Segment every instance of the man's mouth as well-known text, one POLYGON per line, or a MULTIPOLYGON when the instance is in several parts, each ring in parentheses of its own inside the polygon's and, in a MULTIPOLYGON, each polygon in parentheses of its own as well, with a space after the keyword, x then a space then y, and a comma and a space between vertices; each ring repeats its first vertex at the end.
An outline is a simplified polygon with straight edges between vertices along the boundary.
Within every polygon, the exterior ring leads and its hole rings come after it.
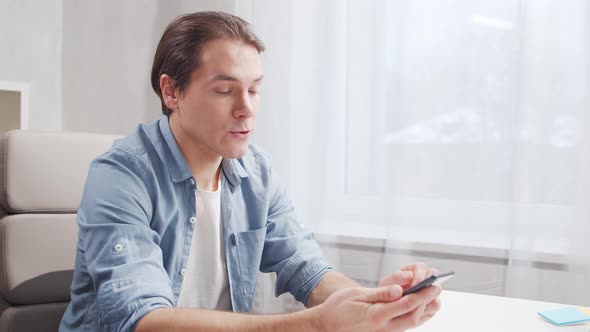
POLYGON ((248 138, 251 132, 251 130, 239 130, 237 131, 230 131, 230 134, 235 138, 240 139, 244 139, 248 138))

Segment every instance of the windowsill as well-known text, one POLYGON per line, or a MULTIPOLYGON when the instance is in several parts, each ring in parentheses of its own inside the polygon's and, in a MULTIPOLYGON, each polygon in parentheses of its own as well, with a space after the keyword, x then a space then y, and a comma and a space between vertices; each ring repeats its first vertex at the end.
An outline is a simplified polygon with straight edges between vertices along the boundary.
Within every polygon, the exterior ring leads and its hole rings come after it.
POLYGON ((315 239, 321 243, 337 243, 343 245, 393 249, 426 252, 438 254, 485 257, 503 260, 514 259, 536 263, 562 264, 567 261, 567 255, 564 249, 567 243, 559 243, 554 240, 543 238, 528 238, 524 237, 512 239, 507 235, 472 232, 464 232, 452 231, 430 228, 411 227, 407 226, 395 227, 384 225, 361 225, 357 223, 324 222, 312 229, 315 239), (526 242, 525 250, 518 251, 513 249, 526 242))

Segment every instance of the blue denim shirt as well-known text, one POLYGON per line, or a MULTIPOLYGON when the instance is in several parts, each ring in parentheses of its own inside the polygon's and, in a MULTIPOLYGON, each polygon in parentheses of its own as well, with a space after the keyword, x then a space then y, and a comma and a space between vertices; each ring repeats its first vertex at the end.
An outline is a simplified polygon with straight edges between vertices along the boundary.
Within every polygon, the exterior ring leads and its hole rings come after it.
MULTIPOLYGON (((143 316, 155 309, 175 307, 180 291, 194 229, 189 219, 195 215, 195 195, 196 183, 171 132, 167 118, 163 117, 154 123, 140 126, 130 136, 116 141, 111 149, 91 163, 78 216, 79 235, 70 303, 61 322, 60 331, 132 331, 143 316)), ((233 311, 248 312, 251 308, 257 272, 275 272, 277 276, 275 292, 277 296, 288 291, 299 301, 305 303, 323 275, 331 269, 322 256, 322 251, 309 232, 304 231, 298 221, 292 204, 272 170, 270 156, 251 144, 248 152, 243 158, 235 160, 223 159, 221 182, 221 219, 233 311)))

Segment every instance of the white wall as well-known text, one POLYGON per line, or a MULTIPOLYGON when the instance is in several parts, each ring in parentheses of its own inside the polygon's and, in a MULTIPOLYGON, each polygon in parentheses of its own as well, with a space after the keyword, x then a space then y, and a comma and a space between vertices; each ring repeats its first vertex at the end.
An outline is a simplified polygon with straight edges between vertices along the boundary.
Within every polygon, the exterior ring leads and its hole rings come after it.
POLYGON ((61 56, 62 0, 37 1, 33 0, 0 0, 0 81, 25 83, 29 85, 29 119, 28 128, 36 129, 61 130, 61 56))
POLYGON ((157 44, 167 24, 175 17, 181 14, 202 10, 222 10, 230 12, 234 11, 234 0, 213 1, 190 1, 186 0, 129 2, 112 0, 102 1, 89 1, 63 0, 63 130, 125 134, 129 132, 139 123, 153 120, 161 115, 160 104, 150 85, 150 74, 153 57, 157 44))

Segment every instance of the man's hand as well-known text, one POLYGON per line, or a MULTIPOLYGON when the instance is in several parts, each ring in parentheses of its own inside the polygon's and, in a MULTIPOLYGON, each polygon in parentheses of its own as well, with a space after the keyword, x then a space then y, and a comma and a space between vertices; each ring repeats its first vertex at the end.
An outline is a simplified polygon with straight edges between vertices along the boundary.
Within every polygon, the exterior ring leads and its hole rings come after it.
MULTIPOLYGON (((404 291, 415 285, 434 274, 438 274, 438 270, 429 267, 425 264, 421 262, 409 264, 401 268, 400 271, 396 272, 385 277, 379 282, 379 287, 394 285, 400 285, 404 291)), ((425 321, 432 317, 439 309, 441 305, 440 300, 437 296, 429 302, 427 302, 417 308, 415 315, 419 315, 418 321, 425 321)))
MULTIPOLYGON (((375 288, 368 288, 358 287, 346 288, 334 293, 323 303, 314 309, 317 315, 318 330, 323 331, 403 331, 420 325, 426 321, 438 311, 441 304, 435 300, 442 290, 439 286, 428 287, 416 293, 401 298, 403 292, 402 287, 397 285, 375 288)), ((400 274, 396 274, 396 278, 404 277, 400 274)))
POLYGON ((399 271, 389 275, 381 279, 379 283, 379 287, 387 286, 392 285, 400 285, 405 290, 413 286, 434 274, 438 273, 438 270, 429 267, 425 264, 421 262, 417 262, 419 263, 414 263, 403 266, 399 271))
POLYGON ((318 330, 325 331, 403 331, 420 325, 432 317, 439 310, 441 305, 437 295, 441 292, 440 286, 428 287, 416 293, 408 295, 402 298, 403 291, 413 286, 433 274, 439 273, 436 269, 430 268, 423 263, 415 263, 404 266, 398 271, 383 278, 379 284, 379 288, 361 288, 357 283, 340 273, 332 271, 326 274, 312 293, 307 303, 308 307, 318 306, 311 311, 318 314, 315 320, 318 330))

